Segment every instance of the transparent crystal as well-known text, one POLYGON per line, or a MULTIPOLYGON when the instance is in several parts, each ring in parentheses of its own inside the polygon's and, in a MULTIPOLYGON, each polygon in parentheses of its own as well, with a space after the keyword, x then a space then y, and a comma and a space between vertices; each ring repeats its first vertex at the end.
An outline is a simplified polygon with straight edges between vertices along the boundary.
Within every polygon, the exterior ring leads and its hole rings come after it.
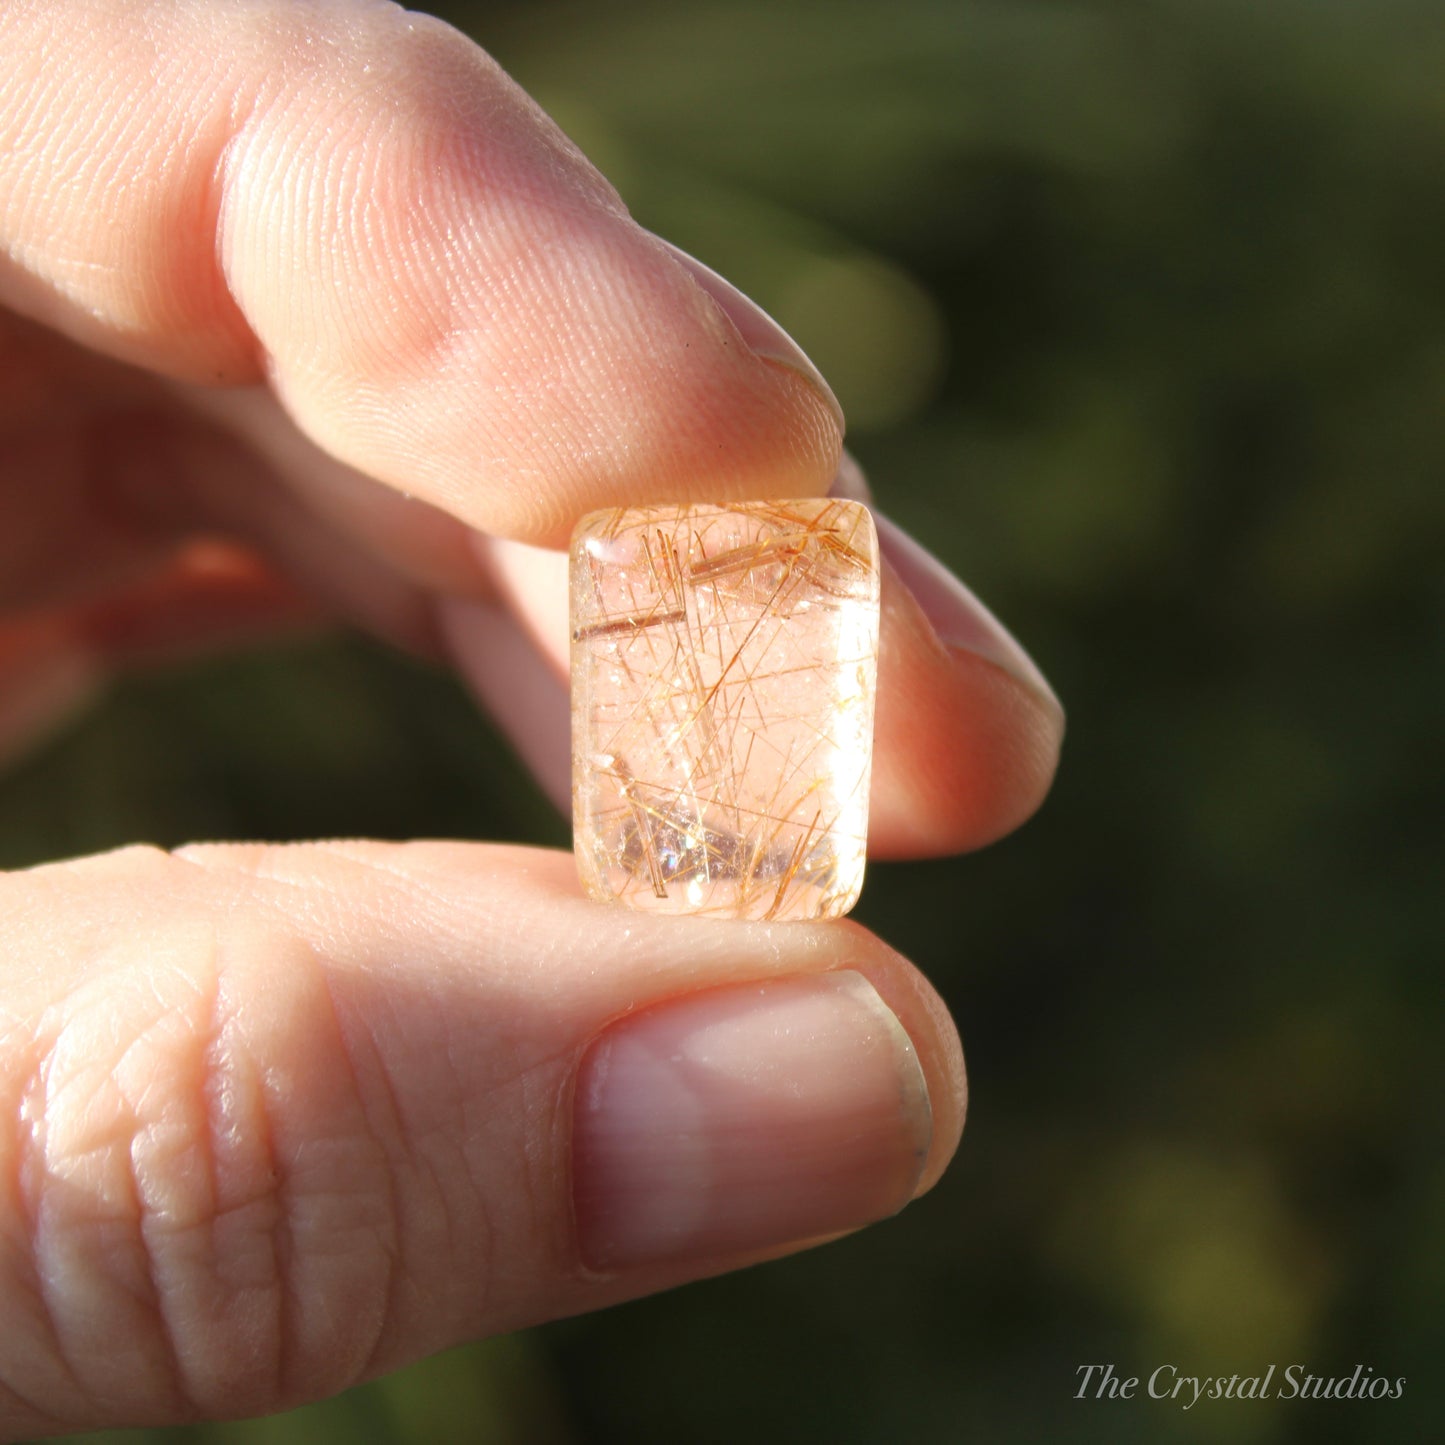
POLYGON ((574 847, 587 894, 650 911, 775 920, 829 918, 848 912, 860 892, 865 860, 879 613, 879 576, 875 530, 867 509, 855 502, 815 498, 803 501, 611 510, 584 517, 573 537, 571 567, 574 847))

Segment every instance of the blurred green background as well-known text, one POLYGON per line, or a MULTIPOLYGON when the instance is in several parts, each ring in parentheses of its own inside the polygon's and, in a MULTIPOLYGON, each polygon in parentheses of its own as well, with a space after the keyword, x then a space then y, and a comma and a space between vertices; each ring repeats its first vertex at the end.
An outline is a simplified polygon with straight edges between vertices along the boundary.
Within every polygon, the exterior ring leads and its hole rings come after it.
MULTIPOLYGON (((783 320, 833 380, 883 504, 967 576, 1033 650, 1070 708, 1070 731, 1056 793, 1024 832, 974 858, 873 868, 858 916, 916 959, 953 1006, 969 1051, 974 1103, 962 1153, 941 1186, 897 1221, 811 1255, 454 1353, 321 1406, 248 1425, 88 1437, 111 1442, 1023 1441, 1416 1441, 1445 1436, 1445 1162, 1440 1060, 1445 702, 1445 14, 1439 0, 939 0, 577 5, 531 2, 445 8, 509 67, 616 182, 639 218, 728 274, 783 320), (1107 1360, 1121 1372, 1258 1373, 1271 1363, 1348 1376, 1359 1363, 1408 1382, 1397 1403, 1076 1401, 1077 1366, 1107 1360)), ((565 830, 451 682, 361 642, 336 640, 137 678, 0 783, 0 864, 15 865, 138 839, 446 834, 567 842, 565 830)))

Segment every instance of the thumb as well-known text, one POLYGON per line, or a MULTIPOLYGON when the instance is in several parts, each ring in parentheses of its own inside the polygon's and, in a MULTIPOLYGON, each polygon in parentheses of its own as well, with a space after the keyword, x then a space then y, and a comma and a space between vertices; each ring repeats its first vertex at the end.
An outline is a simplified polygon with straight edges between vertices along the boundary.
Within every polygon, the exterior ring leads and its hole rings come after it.
POLYGON ((21 0, 0 12, 0 302, 94 347, 187 382, 269 382, 305 433, 335 457, 491 533, 559 546, 580 511, 625 502, 822 494, 838 465, 841 419, 830 393, 797 347, 743 296, 633 223, 613 189, 491 59, 449 26, 390 5, 148 6, 101 0, 64 6, 21 0))
POLYGON ((474 844, 350 844, 136 850, 0 877, 0 1117, 21 1122, 0 1144, 0 1435, 266 1412, 324 1395, 465 1338, 600 1306, 815 1242, 891 1213, 933 1182, 955 1147, 962 1119, 962 1067, 955 1032, 934 993, 906 962, 856 925, 734 925, 609 912, 578 899, 567 855, 474 844))

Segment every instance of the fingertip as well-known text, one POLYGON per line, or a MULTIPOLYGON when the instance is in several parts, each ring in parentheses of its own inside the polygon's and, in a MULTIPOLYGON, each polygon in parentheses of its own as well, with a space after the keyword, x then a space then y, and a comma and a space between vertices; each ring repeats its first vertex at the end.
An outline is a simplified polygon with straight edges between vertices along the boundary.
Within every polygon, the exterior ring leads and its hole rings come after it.
POLYGON ((964 1054, 959 1032, 946 1003, 928 978, 914 964, 857 923, 848 920, 840 926, 852 936, 860 968, 908 1036, 925 1078, 932 1126, 927 1148, 911 1197, 916 1198, 930 1191, 942 1176, 959 1147, 967 1112, 968 1087, 964 1054))
POLYGON ((1046 710, 1057 714, 1062 722, 1063 707, 1045 676, 1021 644, 960 578, 906 531, 874 509, 881 554, 897 580, 906 589, 938 640, 953 652, 976 655, 996 665, 1035 694, 1046 710))
POLYGON ((591 1046, 579 1069, 573 1141, 574 1203, 582 1258, 594 1268, 617 1269, 683 1259, 694 1266, 854 1228, 894 1213, 913 1196, 933 1131, 926 1083, 911 1039, 863 973, 841 970, 785 977, 690 994, 619 1021, 591 1046))
POLYGON ((941 647, 935 640, 906 635, 895 638, 880 659, 880 696, 870 819, 870 850, 880 857, 914 858, 946 856, 982 848, 1017 829, 1040 808, 1052 784, 1058 766, 1063 730, 1062 715, 1016 678, 977 654, 941 647))
POLYGON ((796 371, 821 398, 831 413, 840 436, 845 428, 845 418, 841 406, 822 374, 795 340, 751 298, 701 261, 664 239, 662 243, 698 286, 714 303, 723 317, 730 323, 741 343, 759 357, 796 371))
POLYGON ((870 850, 883 857, 940 857, 983 847, 1018 828, 1041 807, 1057 771, 1065 726, 1063 708, 1027 654, 961 583, 913 543, 934 570, 915 593, 896 563, 896 546, 885 552, 874 771, 870 807, 870 850))

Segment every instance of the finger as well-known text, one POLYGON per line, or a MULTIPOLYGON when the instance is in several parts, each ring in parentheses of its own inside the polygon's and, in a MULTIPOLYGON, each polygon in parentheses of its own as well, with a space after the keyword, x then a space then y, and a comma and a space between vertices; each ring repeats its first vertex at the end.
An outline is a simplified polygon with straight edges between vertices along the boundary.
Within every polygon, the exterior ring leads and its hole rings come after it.
POLYGON ((216 647, 235 646, 317 626, 326 619, 316 603, 246 549, 218 540, 199 540, 181 546, 157 569, 131 586, 56 615, 69 647, 80 649, 108 669, 178 660, 216 647))
POLYGON ((568 681, 521 621, 505 607, 445 597, 437 605, 438 626, 449 658, 473 694, 511 743, 545 794, 565 817, 572 811, 571 706, 568 681))
MULTIPOLYGON (((878 684, 869 829, 869 852, 880 858, 935 856, 981 847, 1021 825, 1041 804, 1056 770, 1064 726, 1064 712, 1045 679, 1020 645, 956 577, 887 519, 876 514, 883 563, 878 684)), ((471 688, 495 713, 560 808, 570 809, 569 701, 566 686, 570 645, 566 556, 518 543, 483 542, 499 592, 547 665, 541 668, 520 653, 514 635, 494 608, 454 600, 443 605, 440 618, 452 656, 471 688)))
POLYGON ((26 625, 0 622, 0 767, 7 766, 93 699, 104 683, 104 673, 85 650, 76 646, 64 627, 47 617, 26 625))
POLYGON ((874 782, 871 796, 877 802, 876 828, 884 854, 930 857, 984 846, 1018 827, 1038 809, 1053 782, 1064 732, 1064 711, 1048 684, 1018 642, 941 562, 884 517, 875 512, 883 569, 874 782))
POLYGON ((67 384, 55 366, 58 352, 76 353, 78 349, 57 340, 38 344, 40 328, 19 325, 0 311, 0 417, 0 611, 53 605, 144 573, 175 539, 130 527, 112 504, 104 479, 112 474, 115 452, 105 447, 98 431, 82 424, 80 398, 87 390, 83 364, 67 384))
MULTIPOLYGON (((124 464, 133 470, 152 465, 188 479, 187 487, 172 490, 172 530, 205 529, 240 539, 267 560, 269 566, 338 615, 403 648, 432 656, 437 651, 431 598, 424 583, 396 569, 415 551, 415 530, 393 526, 397 541, 392 556, 378 553, 360 528, 339 529, 319 511, 306 491, 295 489, 259 453, 215 428, 171 419, 168 424, 132 424, 124 464)), ((390 493, 353 473, 350 479, 396 504, 375 507, 376 495, 368 495, 366 505, 380 522, 420 513, 453 529, 461 526, 430 508, 390 493)), ((446 553, 438 548, 433 575, 445 569, 446 553)), ((317 454, 317 473, 324 475, 328 459, 317 454)), ((437 528, 423 528, 422 541, 430 540, 437 528)))
POLYGON ((277 565, 364 625, 398 640, 403 581, 409 588, 485 595, 489 583, 468 527, 437 509, 369 479, 311 445, 262 387, 188 394, 184 401, 154 378, 89 352, 52 332, 0 312, 0 606, 0 610, 32 612, 105 596, 150 574, 187 538, 227 532, 265 550, 277 565))
MULTIPOLYGON (((107 513, 135 551, 112 550, 109 573, 87 552, 84 567, 68 566, 63 544, 40 574, 61 595, 104 584, 113 596, 115 573, 189 531, 222 528, 260 550, 338 613, 405 647, 435 656, 442 631, 452 659, 564 812, 570 807, 567 584, 563 553, 483 537, 427 504, 390 491, 319 452, 288 425, 266 425, 258 393, 236 393, 211 426, 172 416, 137 415, 108 423, 86 451, 100 470, 107 513), (449 601, 446 593, 500 598, 504 607, 449 601), (224 435, 219 424, 251 431, 254 446, 224 435)), ((961 583, 886 519, 878 518, 884 577, 870 845, 876 857, 930 856, 978 847, 1009 831, 1035 811, 1051 783, 1063 731, 1063 709, 1026 653, 961 583)), ((32 718, 52 683, 36 676, 12 711, 32 718)), ((833 491, 866 497, 862 475, 847 461, 833 491)), ((110 602, 100 599, 98 616, 109 616, 110 602)), ((158 626, 157 607, 144 612, 158 626)))
POLYGON ((0 11, 0 283, 0 301, 103 351, 194 384, 268 381, 305 433, 336 458, 488 531, 559 545, 582 510, 625 500, 820 493, 832 477, 841 441, 837 406, 801 352, 747 301, 636 225, 605 181, 484 53, 442 23, 386 5, 148 6, 105 0, 60 7, 33 0, 0 11))
POLYGON ((871 793, 870 843, 883 856, 927 856, 976 848, 1008 833, 1033 814, 1046 796, 1057 768, 1065 722, 1063 708, 1046 678, 1018 641, 945 564, 877 510, 866 475, 846 451, 829 494, 861 502, 873 509, 883 568, 876 751, 871 793))
POLYGON ((241 645, 316 626, 320 616, 316 605, 244 549, 214 540, 185 544, 141 576, 96 596, 0 622, 0 766, 12 761, 92 701, 115 672, 127 667, 173 661, 217 647, 241 645))
POLYGON ((603 1305, 795 1248, 891 1213, 935 1180, 958 1142, 964 1083, 956 1035, 935 994, 906 962, 855 925, 726 925, 616 913, 581 901, 567 855, 462 844, 338 845, 137 850, 0 878, 0 1116, 21 1122, 0 1138, 0 1434, 265 1412, 324 1394, 465 1338, 603 1305))

